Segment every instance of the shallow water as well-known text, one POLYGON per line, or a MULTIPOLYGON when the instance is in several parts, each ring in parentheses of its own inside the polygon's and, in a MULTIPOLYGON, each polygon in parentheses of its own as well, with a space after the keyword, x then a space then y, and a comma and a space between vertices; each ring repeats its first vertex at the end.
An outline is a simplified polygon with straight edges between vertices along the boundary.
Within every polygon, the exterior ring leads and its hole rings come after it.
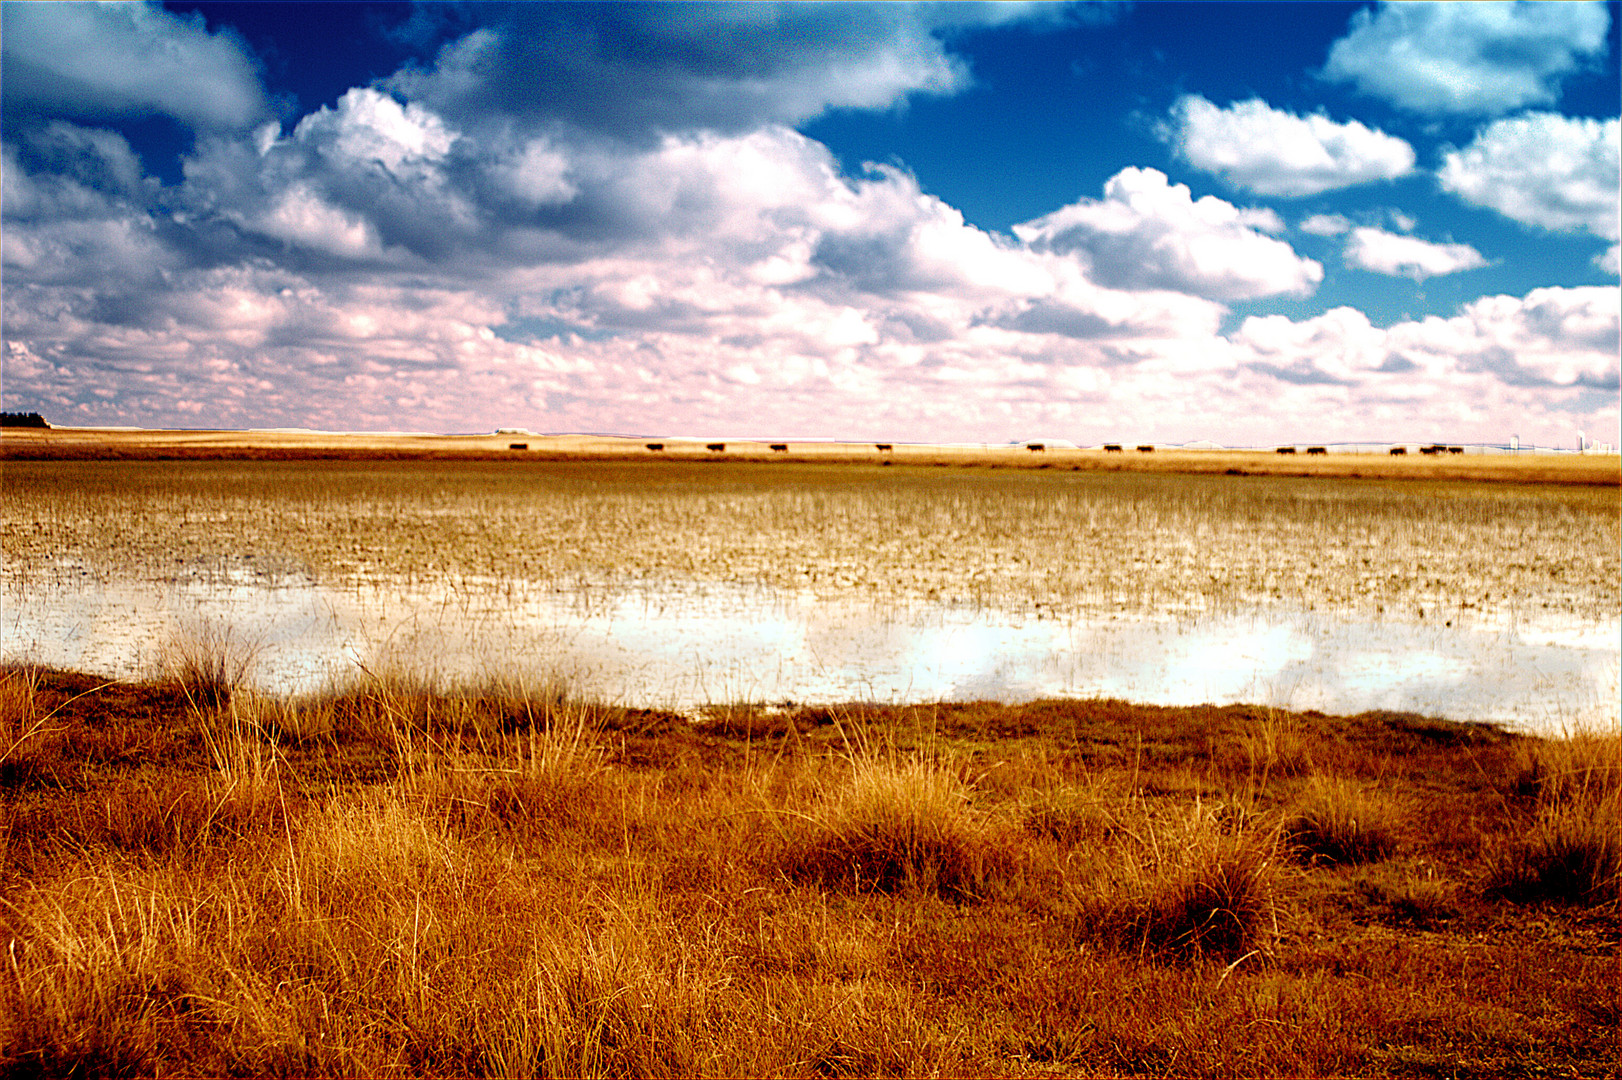
POLYGON ((912 701, 1104 696, 1155 704, 1246 702, 1341 713, 1384 708, 1547 731, 1618 723, 1620 621, 1546 617, 1534 622, 1437 611, 1429 621, 1395 621, 1269 605, 1215 614, 1036 613, 984 605, 925 603, 880 606, 758 586, 689 582, 565 588, 459 578, 454 587, 399 581, 336 589, 290 574, 271 584, 245 574, 234 580, 54 586, 22 596, 8 589, 0 626, 5 657, 120 676, 152 675, 176 641, 227 638, 253 655, 252 680, 267 691, 316 690, 368 670, 397 668, 441 678, 564 679, 578 694, 692 712, 705 703, 912 701))
POLYGON ((0 476, 0 657, 137 677, 156 674, 177 642, 225 639, 254 654, 253 679, 274 692, 313 690, 381 666, 438 678, 565 679, 578 694, 690 710, 705 703, 1113 696, 1151 703, 1251 702, 1338 712, 1382 708, 1545 729, 1617 722, 1622 623, 1622 504, 1615 489, 1503 484, 1402 484, 1199 476, 746 466, 427 463, 11 462, 0 476))

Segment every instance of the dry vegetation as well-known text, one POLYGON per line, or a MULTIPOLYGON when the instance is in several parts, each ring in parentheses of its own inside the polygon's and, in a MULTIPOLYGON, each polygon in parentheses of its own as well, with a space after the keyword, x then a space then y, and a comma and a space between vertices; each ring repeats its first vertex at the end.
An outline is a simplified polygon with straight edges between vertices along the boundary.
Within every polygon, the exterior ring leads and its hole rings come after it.
POLYGON ((584 1075, 1615 1075, 1622 741, 1615 732, 1548 741, 1403 715, 1284 714, 1244 707, 1165 709, 1092 701, 811 709, 716 708, 697 726, 669 714, 572 702, 558 687, 436 688, 393 674, 302 700, 265 699, 238 688, 231 659, 179 655, 164 681, 114 685, 63 672, 8 669, 0 683, 0 926, 8 961, 0 979, 0 1071, 17 1074, 584 1075))
POLYGON ((1506 627, 1512 618, 1613 619, 1622 604, 1622 493, 1617 488, 1123 473, 662 462, 10 462, 0 477, 0 577, 15 596, 50 587, 123 581, 273 584, 309 580, 327 588, 427 586, 465 597, 559 588, 575 593, 657 585, 735 582, 878 605, 978 603, 1029 611, 1196 615, 1257 604, 1435 621, 1487 619, 1506 627))

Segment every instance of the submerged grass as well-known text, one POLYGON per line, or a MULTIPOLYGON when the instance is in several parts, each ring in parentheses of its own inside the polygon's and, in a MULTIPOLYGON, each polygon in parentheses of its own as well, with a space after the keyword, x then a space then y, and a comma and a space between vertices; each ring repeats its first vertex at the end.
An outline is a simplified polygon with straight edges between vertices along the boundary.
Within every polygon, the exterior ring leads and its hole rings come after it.
POLYGON ((329 695, 278 701, 240 691, 209 709, 171 683, 105 685, 66 672, 4 671, 0 715, 17 768, 4 772, 0 918, 9 963, 0 976, 0 1071, 30 1075, 181 1074, 657 1076, 1506 1074, 1539 1069, 1583 1075, 1615 1072, 1615 1043, 1592 1001, 1615 967, 1615 786, 1594 762, 1616 760, 1616 735, 1544 740, 1387 714, 1342 718, 1230 708, 1158 709, 1106 702, 717 710, 708 724, 573 701, 553 687, 436 688, 407 678, 369 678, 329 695), (1294 746, 1266 768, 1243 741, 1270 724, 1294 746))

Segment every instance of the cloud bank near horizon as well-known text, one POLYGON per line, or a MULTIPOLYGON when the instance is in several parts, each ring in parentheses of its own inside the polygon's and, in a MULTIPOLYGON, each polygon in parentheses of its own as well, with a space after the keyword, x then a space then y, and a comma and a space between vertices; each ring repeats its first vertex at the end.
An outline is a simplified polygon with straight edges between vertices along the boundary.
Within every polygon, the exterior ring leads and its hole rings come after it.
MULTIPOLYGON (((1467 299, 1450 312, 1377 322, 1355 306, 1272 314, 1256 305, 1310 303, 1330 276, 1358 272, 1415 282, 1467 277, 1497 258, 1468 244, 1392 232, 1368 218, 1320 212, 1297 228, 1339 244, 1339 266, 1298 252, 1283 215, 1253 197, 1295 199, 1407 178, 1421 168, 1411 143, 1372 126, 1245 101, 1222 108, 1195 94, 1177 98, 1159 123, 1178 158, 1230 185, 1229 197, 1197 193, 1157 168, 1125 163, 1099 188, 1003 232, 974 225, 898 161, 852 168, 798 126, 836 111, 902 109, 915 99, 971 94, 976 76, 952 42, 1026 19, 1018 32, 1040 36, 1059 13, 996 8, 759 6, 685 9, 520 6, 419 13, 432 46, 388 76, 291 117, 243 39, 153 7, 6 9, 4 94, 30 117, 9 113, 4 142, 4 391, 7 407, 37 409, 58 422, 172 426, 663 431, 754 429, 780 434, 997 442, 1030 434, 1249 442, 1414 437, 1479 440, 1617 426, 1619 303, 1615 285, 1555 285, 1467 299), (162 180, 112 119, 158 115, 191 133, 177 180, 162 180)), ((1598 264, 1616 275, 1617 124, 1536 112, 1493 120, 1437 164, 1431 184, 1532 234, 1559 230, 1611 243, 1598 264)), ((1495 113, 1553 101, 1559 77, 1595 52, 1592 9, 1579 18, 1469 22, 1473 52, 1435 58, 1471 80, 1501 80, 1506 61, 1492 34, 1534 39, 1518 89, 1440 97, 1414 71, 1377 82, 1376 51, 1431 47, 1427 29, 1388 10, 1352 22, 1325 71, 1414 110, 1495 113)), ((1071 23, 1119 18, 1108 10, 1070 12, 1071 23)))

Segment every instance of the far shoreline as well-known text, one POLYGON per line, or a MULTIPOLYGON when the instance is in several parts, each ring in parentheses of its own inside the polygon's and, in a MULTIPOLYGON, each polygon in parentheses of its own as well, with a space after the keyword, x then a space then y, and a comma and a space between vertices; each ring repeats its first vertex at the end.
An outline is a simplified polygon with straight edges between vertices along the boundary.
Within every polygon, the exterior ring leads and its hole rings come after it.
POLYGON ((296 430, 178 430, 51 427, 0 429, 0 461, 303 461, 703 462, 939 467, 1072 471, 1138 472, 1256 476, 1622 486, 1622 456, 1615 454, 1538 452, 1508 453, 1428 453, 1425 444, 1402 444, 1407 452, 1308 452, 1308 445, 1252 450, 1123 445, 1119 450, 1029 442, 1009 445, 938 444, 565 434, 547 435, 518 431, 452 435, 385 432, 327 432, 296 430))

